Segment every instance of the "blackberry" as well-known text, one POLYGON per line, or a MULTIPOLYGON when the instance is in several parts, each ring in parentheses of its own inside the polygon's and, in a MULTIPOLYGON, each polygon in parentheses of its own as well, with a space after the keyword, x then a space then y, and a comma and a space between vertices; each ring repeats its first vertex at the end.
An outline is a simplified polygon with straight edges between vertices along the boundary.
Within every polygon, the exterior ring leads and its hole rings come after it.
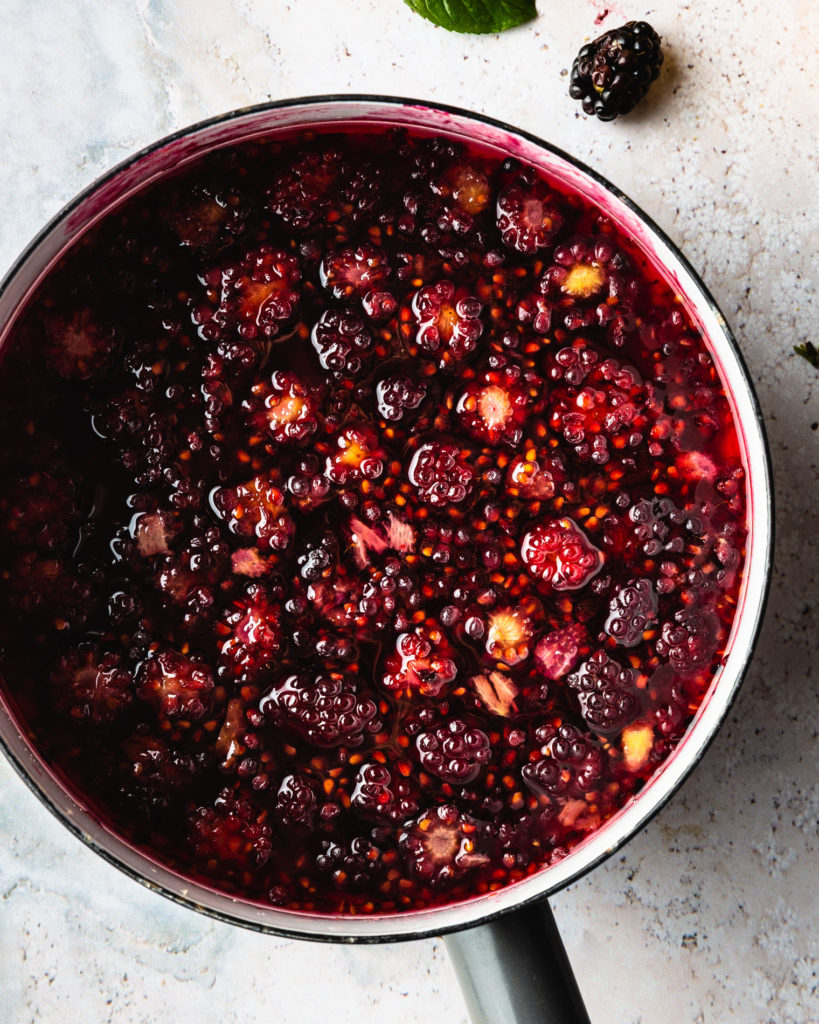
POLYGON ((420 734, 415 741, 422 766, 446 783, 463 785, 474 781, 491 758, 490 740, 483 731, 458 718, 453 718, 438 728, 420 734))
POLYGON ((628 114, 646 94, 651 84, 658 76, 663 60, 660 37, 648 23, 632 21, 621 27, 605 33, 580 49, 571 69, 569 94, 573 99, 581 100, 585 114, 596 115, 601 121, 610 121, 621 115, 628 114))
POLYGON ((259 710, 274 724, 288 724, 303 735, 307 742, 315 746, 328 748, 343 745, 350 747, 360 746, 366 735, 374 735, 382 725, 377 718, 378 710, 374 701, 360 691, 356 677, 328 670, 312 679, 306 673, 294 674, 274 685, 261 700, 259 710))
POLYGON ((581 712, 586 722, 594 729, 601 732, 617 730, 636 716, 640 709, 635 687, 635 672, 630 668, 624 668, 615 660, 602 651, 597 651, 567 678, 568 685, 577 692, 581 712))

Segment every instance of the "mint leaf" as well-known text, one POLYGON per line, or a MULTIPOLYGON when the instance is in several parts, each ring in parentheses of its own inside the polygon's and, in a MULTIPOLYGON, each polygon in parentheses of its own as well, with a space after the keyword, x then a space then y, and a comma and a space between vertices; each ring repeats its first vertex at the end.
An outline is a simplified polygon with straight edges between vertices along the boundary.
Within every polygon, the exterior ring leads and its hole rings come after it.
POLYGON ((410 8, 431 22, 448 30, 466 33, 495 33, 511 28, 533 19, 537 16, 535 0, 404 0, 410 8))
POLYGON ((809 341, 801 345, 794 346, 794 351, 799 355, 806 359, 815 368, 819 369, 819 351, 813 343, 809 341))

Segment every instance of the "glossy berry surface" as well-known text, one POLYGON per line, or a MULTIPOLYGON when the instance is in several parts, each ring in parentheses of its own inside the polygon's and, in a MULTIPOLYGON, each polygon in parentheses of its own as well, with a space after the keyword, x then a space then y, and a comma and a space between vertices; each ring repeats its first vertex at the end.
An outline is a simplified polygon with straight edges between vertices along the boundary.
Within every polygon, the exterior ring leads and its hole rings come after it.
POLYGON ((658 76, 664 57, 659 36, 648 23, 631 21, 617 29, 610 30, 581 48, 572 66, 570 80, 570 96, 581 101, 585 114, 596 115, 601 121, 610 121, 631 111, 646 94, 651 84, 658 76))
POLYGON ((745 474, 730 408, 706 345, 670 282, 602 211, 533 169, 455 140, 374 130, 268 141, 217 153, 129 200, 48 275, 14 329, 0 375, 0 633, 4 691, 48 756, 110 826, 183 874, 236 896, 297 911, 356 915, 403 912, 489 893, 547 868, 592 834, 642 789, 683 738, 725 652, 744 568, 745 474))

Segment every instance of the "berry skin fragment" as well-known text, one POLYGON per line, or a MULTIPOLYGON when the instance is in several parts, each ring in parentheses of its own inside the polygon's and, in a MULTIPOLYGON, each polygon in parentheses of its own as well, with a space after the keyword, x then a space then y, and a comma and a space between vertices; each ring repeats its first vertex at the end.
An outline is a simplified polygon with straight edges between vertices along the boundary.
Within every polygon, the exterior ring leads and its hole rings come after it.
POLYGON ((643 21, 630 21, 619 28, 611 30, 581 48, 571 68, 569 93, 572 98, 581 100, 584 112, 589 115, 595 115, 602 121, 610 121, 631 111, 647 93, 652 82, 658 77, 663 61, 661 38, 649 24, 643 21))

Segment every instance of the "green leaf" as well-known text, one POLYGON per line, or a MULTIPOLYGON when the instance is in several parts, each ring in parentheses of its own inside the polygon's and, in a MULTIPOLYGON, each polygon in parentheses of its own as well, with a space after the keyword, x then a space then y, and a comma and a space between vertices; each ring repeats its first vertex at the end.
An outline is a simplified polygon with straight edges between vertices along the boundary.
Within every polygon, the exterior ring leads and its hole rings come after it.
POLYGON ((496 33, 516 26, 533 19, 537 16, 535 0, 404 0, 409 7, 426 19, 448 30, 466 33, 496 33))
POLYGON ((813 343, 809 341, 801 345, 794 346, 794 351, 799 355, 806 359, 815 368, 819 369, 819 351, 813 343))

